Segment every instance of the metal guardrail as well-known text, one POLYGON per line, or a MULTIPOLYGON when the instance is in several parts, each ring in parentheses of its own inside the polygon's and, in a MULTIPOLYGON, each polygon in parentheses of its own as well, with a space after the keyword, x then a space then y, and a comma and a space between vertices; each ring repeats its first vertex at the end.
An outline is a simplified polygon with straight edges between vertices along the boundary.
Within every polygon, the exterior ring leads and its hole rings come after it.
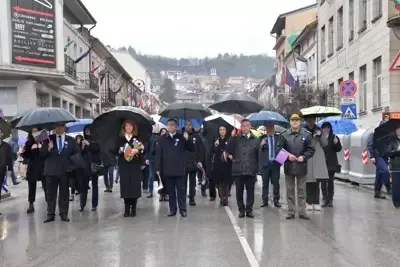
POLYGON ((65 72, 66 74, 74 79, 77 79, 76 65, 74 60, 70 57, 69 56, 64 54, 64 58, 65 72))

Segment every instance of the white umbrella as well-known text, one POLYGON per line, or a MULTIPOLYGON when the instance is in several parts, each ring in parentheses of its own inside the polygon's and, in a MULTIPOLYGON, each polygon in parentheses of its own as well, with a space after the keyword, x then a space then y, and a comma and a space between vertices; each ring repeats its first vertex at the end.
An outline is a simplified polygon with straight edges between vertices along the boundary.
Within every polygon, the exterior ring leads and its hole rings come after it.
POLYGON ((162 123, 158 121, 157 120, 153 126, 152 125, 153 129, 152 131, 154 134, 158 134, 162 128, 165 128, 166 130, 167 126, 162 123))
POLYGON ((222 119, 223 120, 230 125, 235 128, 240 129, 241 123, 240 121, 233 116, 229 115, 221 114, 215 114, 210 116, 209 116, 204 119, 204 121, 217 121, 222 119))

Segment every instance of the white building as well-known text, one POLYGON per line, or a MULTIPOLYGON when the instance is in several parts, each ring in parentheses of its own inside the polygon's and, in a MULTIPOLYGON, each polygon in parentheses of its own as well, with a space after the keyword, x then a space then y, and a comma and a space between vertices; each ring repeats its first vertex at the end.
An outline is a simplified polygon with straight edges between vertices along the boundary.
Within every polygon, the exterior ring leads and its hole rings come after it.
POLYGON ((78 77, 80 73, 89 72, 89 62, 90 56, 84 57, 77 65, 74 61, 88 51, 89 45, 85 37, 85 32, 81 33, 85 25, 94 25, 98 23, 79 0, 70 0, 66 1, 50 0, 45 2, 37 1, 33 2, 12 0, 10 1, 0 1, 0 106, 3 110, 5 117, 11 117, 26 109, 38 106, 44 106, 63 107, 79 118, 92 116, 98 109, 98 93, 93 95, 92 99, 76 94, 75 87, 79 84, 78 77), (69 36, 72 41, 68 49, 67 40, 65 36, 69 36), (42 15, 33 11, 42 11, 42 15), (40 37, 40 42, 36 41, 40 37))
POLYGON ((151 76, 146 67, 137 60, 127 51, 112 50, 111 52, 118 61, 125 69, 130 75, 133 79, 133 83, 143 91, 147 92, 151 92, 152 86, 152 80, 151 76), (144 85, 139 84, 140 81, 143 81, 144 85))
POLYGON ((341 80, 354 80, 359 88, 355 96, 359 118, 357 122, 358 126, 364 128, 377 126, 381 118, 382 111, 398 111, 400 106, 400 74, 387 71, 400 48, 400 43, 393 33, 386 25, 388 18, 399 12, 395 10, 393 1, 383 0, 319 0, 318 17, 318 45, 319 83, 328 86, 333 90, 338 91, 341 80))

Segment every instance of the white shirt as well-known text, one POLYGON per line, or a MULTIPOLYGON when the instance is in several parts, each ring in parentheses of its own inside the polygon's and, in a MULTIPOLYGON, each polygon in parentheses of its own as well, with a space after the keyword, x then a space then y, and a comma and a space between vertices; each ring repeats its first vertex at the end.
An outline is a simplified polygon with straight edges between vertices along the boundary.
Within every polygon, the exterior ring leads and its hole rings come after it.
POLYGON ((176 132, 174 133, 169 133, 170 137, 173 138, 174 136, 175 134, 176 136, 176 132))
POLYGON ((249 139, 251 135, 250 134, 250 133, 246 134, 243 134, 243 136, 244 136, 248 139, 249 139))
POLYGON ((60 136, 61 138, 61 143, 62 147, 61 150, 64 146, 65 140, 65 133, 64 133, 61 135, 56 134, 56 144, 59 151, 60 151, 59 142, 60 136))

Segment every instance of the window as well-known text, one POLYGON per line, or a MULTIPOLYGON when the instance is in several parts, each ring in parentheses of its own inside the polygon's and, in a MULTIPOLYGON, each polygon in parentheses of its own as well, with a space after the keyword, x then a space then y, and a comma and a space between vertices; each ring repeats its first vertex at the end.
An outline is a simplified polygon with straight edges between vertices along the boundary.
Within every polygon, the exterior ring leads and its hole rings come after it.
POLYGON ((330 83, 332 84, 329 84, 329 86, 327 94, 327 106, 334 107, 335 105, 333 95, 334 97, 335 90, 334 83, 330 83))
POLYGON ((360 71, 359 75, 360 85, 359 104, 359 111, 361 112, 365 112, 367 109, 367 68, 365 64, 364 66, 360 67, 360 71))
POLYGON ((373 60, 373 108, 377 108, 381 107, 382 103, 381 101, 381 97, 382 91, 381 93, 382 79, 382 66, 381 57, 379 57, 373 60))
POLYGON ((337 13, 337 48, 339 49, 343 47, 343 33, 344 35, 343 28, 343 7, 340 7, 340 8, 337 13))
POLYGON ((360 1, 359 18, 359 33, 363 32, 367 27, 367 0, 358 0, 360 1))
POLYGON ((353 40, 354 36, 354 0, 349 0, 349 41, 353 40))
POLYGON ((339 88, 341 83, 343 82, 343 78, 339 78, 341 79, 338 79, 338 88, 339 88))
POLYGON ((349 80, 353 80, 354 82, 354 72, 350 72, 352 73, 349 73, 349 80))
POLYGON ((382 14, 382 0, 373 0, 373 22, 377 20, 382 14))
POLYGON ((321 59, 322 61, 325 60, 326 52, 326 40, 325 31, 325 27, 324 25, 321 29, 321 59))
POLYGON ((328 37, 328 56, 331 56, 333 54, 334 42, 333 37, 334 39, 334 29, 333 24, 334 20, 333 19, 333 15, 329 20, 328 37))

